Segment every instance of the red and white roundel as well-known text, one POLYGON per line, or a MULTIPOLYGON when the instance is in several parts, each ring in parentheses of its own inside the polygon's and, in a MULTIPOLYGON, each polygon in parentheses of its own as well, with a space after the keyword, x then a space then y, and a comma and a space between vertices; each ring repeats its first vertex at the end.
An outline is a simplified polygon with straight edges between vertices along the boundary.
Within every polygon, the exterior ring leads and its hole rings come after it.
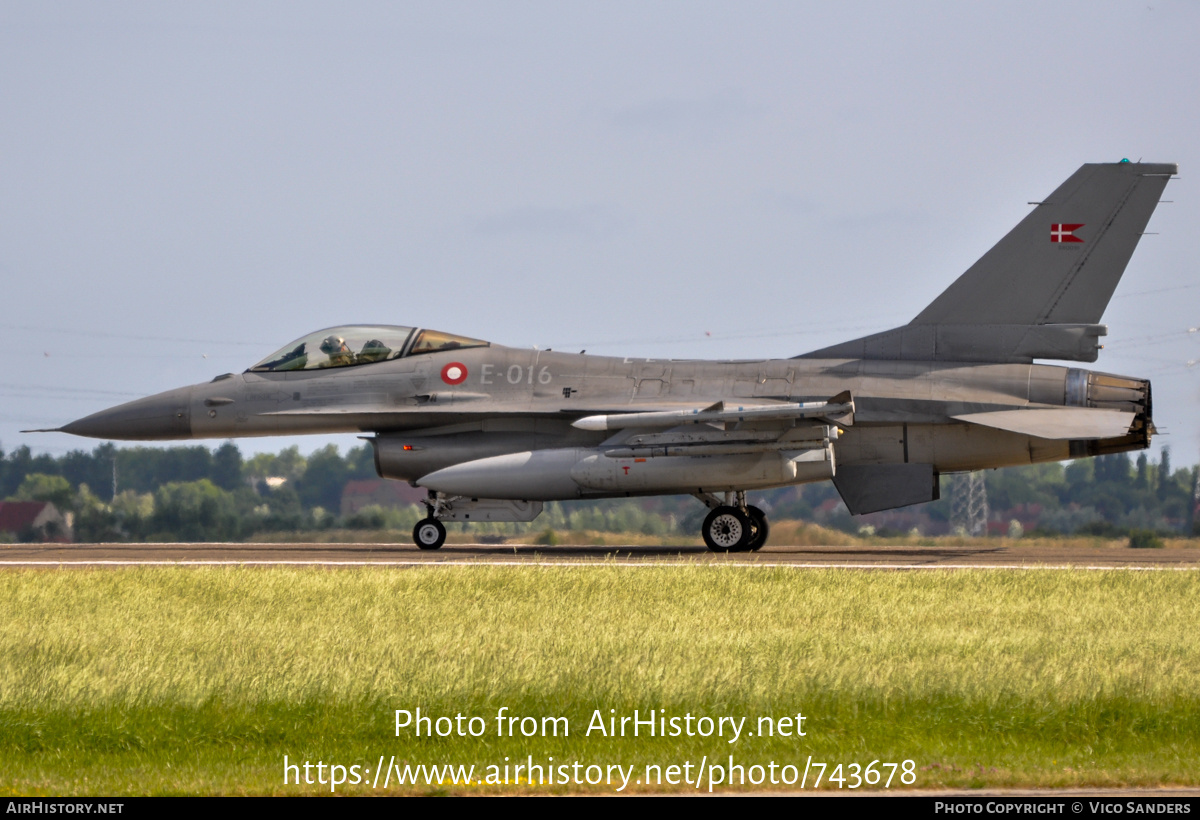
POLYGON ((441 372, 441 377, 444 382, 451 385, 458 385, 465 381, 468 375, 468 371, 465 365, 459 362, 451 362, 444 366, 441 372))

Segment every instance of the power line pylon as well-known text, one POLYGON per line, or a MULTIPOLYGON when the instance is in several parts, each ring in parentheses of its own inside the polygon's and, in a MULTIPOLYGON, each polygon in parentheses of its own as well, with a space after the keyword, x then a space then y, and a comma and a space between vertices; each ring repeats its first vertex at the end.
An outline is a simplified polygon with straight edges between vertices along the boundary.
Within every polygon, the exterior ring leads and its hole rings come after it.
POLYGON ((951 492, 951 527, 954 532, 977 537, 986 536, 989 513, 985 481, 983 472, 957 473, 953 478, 951 492))

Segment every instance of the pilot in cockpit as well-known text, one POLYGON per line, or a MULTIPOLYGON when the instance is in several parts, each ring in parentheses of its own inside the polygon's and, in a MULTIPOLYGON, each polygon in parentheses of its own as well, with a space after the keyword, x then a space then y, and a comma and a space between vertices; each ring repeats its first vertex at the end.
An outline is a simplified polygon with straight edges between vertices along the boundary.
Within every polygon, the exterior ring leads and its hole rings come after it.
POLYGON ((330 335, 323 340, 320 345, 320 350, 329 357, 328 361, 321 363, 318 367, 339 367, 354 364, 354 355, 343 338, 335 335, 330 335))
POLYGON ((364 344, 362 349, 357 356, 357 363, 361 364, 381 361, 385 360, 392 351, 388 346, 378 339, 372 339, 364 344))

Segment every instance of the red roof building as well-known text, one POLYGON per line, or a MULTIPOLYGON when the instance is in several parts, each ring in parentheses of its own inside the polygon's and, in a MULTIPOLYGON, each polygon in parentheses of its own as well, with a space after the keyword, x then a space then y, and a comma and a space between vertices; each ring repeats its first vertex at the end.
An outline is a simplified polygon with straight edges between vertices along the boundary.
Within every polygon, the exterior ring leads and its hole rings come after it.
POLYGON ((17 538, 46 541, 67 542, 72 541, 72 515, 68 513, 65 517, 52 503, 39 501, 0 501, 0 532, 8 533, 17 538))
POLYGON ((350 515, 366 507, 375 506, 386 508, 401 508, 414 504, 422 504, 428 496, 427 490, 413 487, 401 481, 378 479, 349 481, 344 488, 340 505, 341 516, 350 515))

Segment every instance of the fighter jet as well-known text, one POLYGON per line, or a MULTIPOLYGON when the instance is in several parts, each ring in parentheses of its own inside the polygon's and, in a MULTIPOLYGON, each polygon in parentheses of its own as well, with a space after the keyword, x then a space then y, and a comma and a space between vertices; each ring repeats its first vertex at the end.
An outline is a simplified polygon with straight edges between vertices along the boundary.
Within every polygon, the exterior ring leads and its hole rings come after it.
POLYGON ((1108 328, 1098 323, 1176 165, 1122 162, 1085 165, 1043 200, 1008 234, 907 325, 787 359, 739 361, 663 360, 609 357, 510 347, 428 328, 366 325, 327 328, 295 340, 244 371, 124 404, 69 423, 60 431, 102 439, 166 440, 345 432, 368 434, 379 475, 428 489, 427 515, 412 532, 419 549, 442 547, 446 521, 532 521, 547 501, 690 493, 710 508, 700 534, 713 552, 759 550, 768 540, 768 518, 746 499, 749 491, 831 479, 851 513, 861 514, 937 500, 941 474, 1085 457, 1147 448, 1153 431, 1150 381, 1034 361, 1095 362, 1108 328))

